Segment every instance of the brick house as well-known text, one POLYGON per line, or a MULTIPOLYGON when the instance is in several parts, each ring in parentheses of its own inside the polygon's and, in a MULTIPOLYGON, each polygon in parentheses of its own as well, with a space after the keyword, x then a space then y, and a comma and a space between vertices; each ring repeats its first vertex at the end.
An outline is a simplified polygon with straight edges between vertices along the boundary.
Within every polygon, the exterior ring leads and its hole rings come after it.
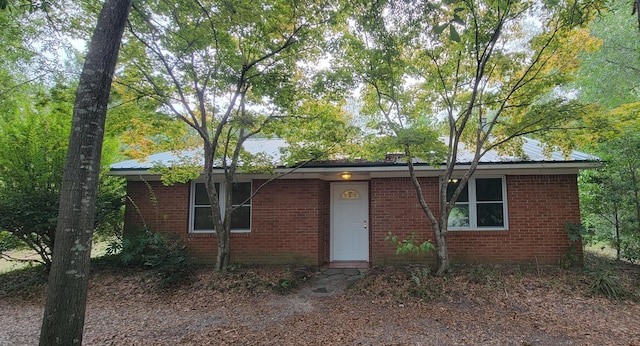
MULTIPOLYGON (((374 264, 412 260, 417 258, 395 256, 395 250, 384 240, 390 231, 404 238, 415 232, 419 240, 434 239, 431 224, 419 206, 405 163, 398 160, 380 162, 334 162, 307 165, 265 185, 244 205, 234 212, 231 239, 232 263, 291 263, 319 265, 355 262, 374 264)), ((525 138, 523 148, 526 159, 489 152, 482 160, 475 174, 460 197, 450 219, 448 239, 451 262, 556 264, 570 245, 564 227, 567 222, 580 223, 580 211, 577 180, 578 170, 598 167, 597 157, 575 151, 567 159, 559 152, 545 153, 540 142, 525 138)), ((209 214, 209 203, 201 180, 165 187, 160 181, 160 176, 149 172, 155 161, 170 164, 176 158, 170 153, 151 155, 146 161, 129 160, 112 165, 111 174, 126 177, 128 199, 125 215, 125 229, 148 224, 154 231, 178 233, 193 254, 200 262, 215 262, 216 237, 209 214)), ((418 163, 416 170, 430 205, 437 206, 438 180, 442 174, 442 168, 418 163)), ((272 176, 259 174, 239 174, 234 189, 234 201, 244 201, 272 176)), ((264 152, 276 162, 280 159, 279 148, 286 144, 281 140, 248 140, 244 148, 251 152, 264 152)), ((469 154, 462 151, 458 166, 462 172, 469 154)), ((289 168, 277 167, 276 173, 288 172, 289 168)))

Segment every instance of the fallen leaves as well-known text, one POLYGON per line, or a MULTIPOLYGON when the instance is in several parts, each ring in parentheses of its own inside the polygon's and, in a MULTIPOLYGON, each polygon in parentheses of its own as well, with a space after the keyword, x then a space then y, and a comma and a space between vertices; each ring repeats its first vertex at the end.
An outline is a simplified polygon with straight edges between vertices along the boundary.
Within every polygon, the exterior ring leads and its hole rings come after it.
MULTIPOLYGON (((278 294, 274 288, 282 279, 293 279, 296 271, 281 267, 247 267, 223 276, 206 267, 194 271, 189 284, 169 290, 158 290, 143 272, 122 273, 118 271, 102 272, 91 280, 84 340, 85 345, 403 345, 640 345, 640 324, 635 320, 640 314, 640 307, 634 299, 634 285, 640 272, 637 267, 625 267, 620 279, 630 293, 630 298, 620 303, 588 294, 588 279, 580 268, 567 270, 550 267, 532 269, 512 266, 458 267, 446 277, 423 277, 419 280, 411 279, 416 272, 414 267, 376 267, 369 270, 368 274, 351 285, 345 294, 328 296, 311 295, 305 287, 278 294)), ((44 290, 27 295, 5 296, 0 302, 0 324, 11 327, 0 330, 0 345, 37 344, 44 290)), ((318 276, 307 268, 304 285, 312 285, 318 276)))

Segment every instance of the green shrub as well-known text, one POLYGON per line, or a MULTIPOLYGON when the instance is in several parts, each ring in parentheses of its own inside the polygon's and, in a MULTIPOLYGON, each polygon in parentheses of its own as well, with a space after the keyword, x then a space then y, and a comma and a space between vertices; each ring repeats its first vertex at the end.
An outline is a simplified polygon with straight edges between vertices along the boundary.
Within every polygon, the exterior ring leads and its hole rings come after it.
POLYGON ((111 242, 107 249, 107 255, 117 255, 121 264, 127 266, 139 266, 154 269, 160 280, 160 285, 165 286, 180 282, 187 277, 189 272, 190 258, 187 253, 186 246, 177 234, 173 233, 169 233, 163 234, 151 231, 145 227, 140 231, 125 237, 120 242, 116 241, 111 242))
POLYGON ((601 295, 606 297, 611 300, 618 301, 624 298, 625 294, 625 291, 622 285, 620 284, 618 279, 611 270, 599 269, 589 273, 592 280, 588 290, 595 295, 601 295))
POLYGON ((396 255, 416 254, 425 254, 435 250, 435 246, 428 240, 421 243, 417 240, 416 233, 414 232, 406 239, 401 240, 398 236, 393 234, 392 232, 388 232, 388 234, 384 240, 392 246, 396 248, 396 255))
POLYGON ((0 253, 7 251, 19 249, 24 248, 25 244, 17 237, 11 233, 6 231, 0 231, 0 253))
POLYGON ((627 237, 626 239, 622 240, 620 245, 621 254, 621 258, 628 260, 633 263, 637 263, 640 262, 640 239, 633 237, 627 237))
POLYGON ((569 268, 580 264, 581 260, 576 244, 581 240, 583 236, 587 234, 587 231, 583 225, 579 223, 567 222, 565 225, 564 229, 568 236, 569 241, 569 245, 565 251, 563 255, 559 260, 559 266, 563 268, 569 268))

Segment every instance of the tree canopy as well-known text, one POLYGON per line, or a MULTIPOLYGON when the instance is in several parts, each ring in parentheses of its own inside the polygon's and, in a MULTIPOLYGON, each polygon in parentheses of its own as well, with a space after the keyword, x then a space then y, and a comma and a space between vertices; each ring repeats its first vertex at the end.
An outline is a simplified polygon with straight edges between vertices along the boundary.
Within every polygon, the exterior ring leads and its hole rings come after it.
POLYGON ((640 257, 640 204, 638 194, 640 187, 638 176, 640 172, 638 153, 638 135, 640 131, 640 71, 637 67, 640 60, 640 32, 633 30, 635 20, 626 16, 628 5, 625 1, 614 1, 609 11, 604 12, 589 25, 590 32, 598 41, 598 49, 588 54, 580 54, 581 66, 576 81, 569 86, 576 89, 577 97, 581 102, 597 104, 601 107, 599 113, 583 120, 584 128, 599 127, 598 131, 581 133, 580 144, 601 157, 605 165, 599 169, 582 173, 580 186, 583 222, 587 232, 586 241, 597 244, 607 244, 616 249, 618 259, 637 261, 640 257))
MULTIPOLYGON (((321 1, 209 1, 185 0, 176 5, 164 3, 144 2, 136 4, 124 44, 122 60, 125 70, 121 82, 140 97, 148 97, 158 104, 158 110, 186 124, 200 137, 204 154, 204 175, 218 241, 218 270, 225 270, 229 260, 229 233, 232 211, 232 184, 239 169, 246 169, 259 160, 243 150, 244 141, 257 134, 292 138, 293 149, 299 149, 297 143, 313 143, 315 156, 326 153, 345 132, 339 100, 333 99, 321 88, 314 87, 314 65, 323 57, 321 48, 336 9, 321 1), (222 197, 215 187, 213 167, 221 167, 224 172, 222 197), (314 140, 300 141, 301 136, 310 134, 314 140)), ((304 158, 305 154, 298 154, 297 159, 304 158)))
POLYGON ((593 110, 556 91, 559 86, 570 81, 579 66, 578 53, 590 49, 593 43, 584 27, 601 4, 591 1, 566 3, 527 1, 450 1, 440 4, 393 1, 356 1, 352 19, 347 25, 348 31, 342 38, 344 66, 355 70, 359 79, 364 85, 361 92, 363 102, 362 113, 369 116, 374 127, 387 151, 399 151, 405 154, 419 202, 435 230, 440 272, 448 270, 446 239, 448 219, 457 199, 485 153, 493 149, 514 151, 521 136, 564 128, 593 110), (421 186, 413 171, 415 157, 434 163, 446 162, 445 173, 440 182, 440 206, 429 205, 424 198, 421 186), (454 168, 462 144, 475 154, 469 168, 455 179, 459 182, 454 192, 447 195, 449 181, 454 177, 454 168))

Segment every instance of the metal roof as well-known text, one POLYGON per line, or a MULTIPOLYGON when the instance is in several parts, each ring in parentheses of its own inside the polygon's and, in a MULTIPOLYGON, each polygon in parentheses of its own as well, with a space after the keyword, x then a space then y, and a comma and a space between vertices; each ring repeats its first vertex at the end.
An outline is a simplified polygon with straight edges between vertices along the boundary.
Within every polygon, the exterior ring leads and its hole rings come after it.
MULTIPOLYGON (((158 165, 167 166, 180 162, 184 159, 198 159, 198 162, 202 163, 202 149, 195 150, 172 151, 153 154, 142 160, 129 160, 111 164, 111 170, 146 170, 158 165)), ((243 146, 246 151, 254 155, 262 153, 266 155, 271 159, 275 166, 279 166, 283 164, 281 160, 282 156, 281 149, 288 146, 286 141, 282 139, 247 139, 243 146)))
MULTIPOLYGON (((537 140, 525 137, 522 137, 523 143, 521 148, 523 156, 503 155, 499 154, 497 150, 490 150, 480 160, 481 163, 488 163, 545 162, 589 161, 599 161, 599 157, 575 150, 566 153, 556 148, 551 148, 537 140)), ((457 163, 469 163, 473 160, 474 154, 471 150, 466 150, 464 144, 461 143, 457 163)))
MULTIPOLYGON (((598 157, 578 151, 570 151, 567 156, 560 150, 550 150, 542 142, 528 138, 523 138, 522 152, 523 156, 501 155, 495 150, 488 151, 479 162, 483 164, 534 163, 561 163, 596 162, 600 160, 598 157)), ((186 158, 191 160, 196 159, 201 162, 201 150, 175 151, 154 154, 143 160, 128 160, 110 165, 112 171, 140 171, 147 170, 157 165, 171 166, 182 161, 186 158)), ((282 155, 282 150, 288 146, 287 142, 282 139, 271 139, 259 138, 247 140, 244 144, 245 150, 252 154, 264 153, 273 163, 275 167, 283 166, 282 155)), ((345 160, 311 165, 319 168, 323 166, 372 166, 387 167, 391 165, 405 164, 401 158, 394 161, 376 162, 364 162, 360 160, 356 163, 345 160)), ((465 149, 461 144, 457 164, 469 164, 473 158, 473 152, 465 149)))

